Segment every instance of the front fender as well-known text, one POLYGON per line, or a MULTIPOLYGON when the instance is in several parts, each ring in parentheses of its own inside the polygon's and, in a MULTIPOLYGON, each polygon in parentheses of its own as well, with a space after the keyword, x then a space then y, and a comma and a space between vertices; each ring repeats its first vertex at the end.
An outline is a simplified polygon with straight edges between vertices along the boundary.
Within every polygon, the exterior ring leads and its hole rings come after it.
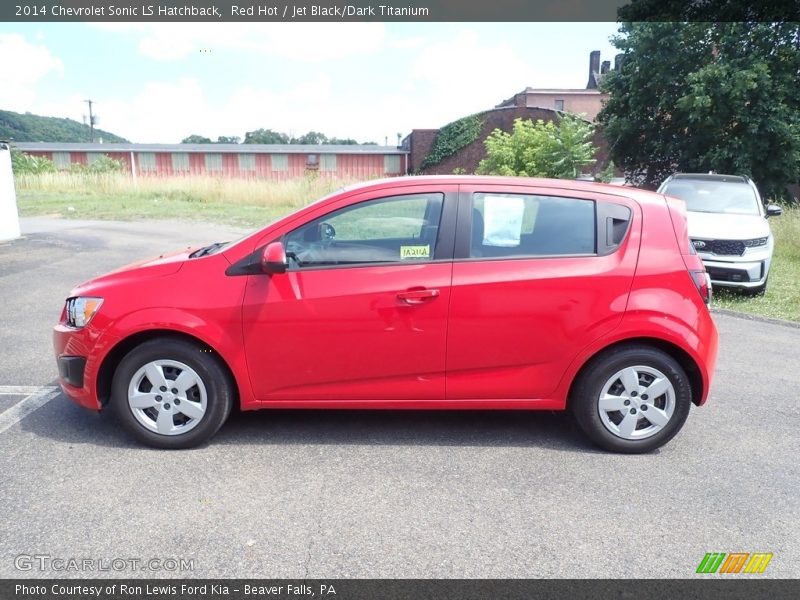
POLYGON ((162 307, 141 310, 126 314, 106 327, 96 340, 95 351, 100 358, 93 366, 91 374, 87 365, 87 377, 95 382, 101 365, 106 361, 113 351, 132 337, 149 332, 179 333, 197 339, 216 352, 229 368, 237 386, 242 408, 255 407, 255 401, 250 383, 244 354, 239 307, 228 309, 230 314, 225 315, 221 309, 213 319, 206 319, 199 315, 184 309, 162 307))

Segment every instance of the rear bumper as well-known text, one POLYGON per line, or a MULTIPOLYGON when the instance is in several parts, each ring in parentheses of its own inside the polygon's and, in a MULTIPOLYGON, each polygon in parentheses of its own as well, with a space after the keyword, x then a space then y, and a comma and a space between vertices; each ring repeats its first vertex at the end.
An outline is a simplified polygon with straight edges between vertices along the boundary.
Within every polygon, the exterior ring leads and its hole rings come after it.
POLYGON ((719 342, 719 334, 716 324, 710 311, 706 309, 699 320, 698 342, 693 349, 696 354, 693 358, 699 368, 703 384, 703 390, 699 397, 693 398, 694 403, 698 406, 704 405, 710 397, 710 392, 716 370, 719 342))
POLYGON ((59 372, 59 384, 65 395, 81 406, 95 410, 100 410, 101 406, 96 393, 95 384, 98 365, 94 364, 90 350, 94 347, 92 332, 86 329, 75 329, 59 324, 54 327, 53 334, 53 341, 56 360, 59 372))

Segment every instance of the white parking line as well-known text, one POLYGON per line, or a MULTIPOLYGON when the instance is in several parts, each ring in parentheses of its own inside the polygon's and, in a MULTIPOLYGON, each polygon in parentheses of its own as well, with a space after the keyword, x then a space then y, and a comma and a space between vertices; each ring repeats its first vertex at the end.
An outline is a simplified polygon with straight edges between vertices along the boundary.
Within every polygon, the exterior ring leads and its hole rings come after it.
POLYGON ((14 394, 21 395, 27 392, 15 391, 8 391, 9 389, 18 390, 34 390, 22 400, 0 414, 0 433, 2 433, 45 404, 54 398, 60 393, 60 388, 53 386, 25 387, 24 386, 0 386, 0 394, 9 395, 14 394))
POLYGON ((41 386, 0 386, 0 395, 23 395, 27 396, 33 394, 37 392, 41 389, 41 386))

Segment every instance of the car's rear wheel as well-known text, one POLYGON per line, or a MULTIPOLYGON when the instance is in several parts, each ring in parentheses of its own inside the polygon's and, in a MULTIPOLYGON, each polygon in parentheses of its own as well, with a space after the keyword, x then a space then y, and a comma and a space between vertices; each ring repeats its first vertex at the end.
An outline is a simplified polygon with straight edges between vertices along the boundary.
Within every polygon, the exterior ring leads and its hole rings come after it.
POLYGON ((581 372, 573 387, 570 400, 570 405, 580 427, 594 443, 607 450, 626 453, 639 453, 651 451, 663 445, 675 436, 685 423, 691 404, 691 386, 685 371, 675 359, 660 350, 646 346, 628 346, 612 350, 593 359, 581 372))
POLYGON ((227 419, 233 403, 232 385, 228 373, 217 356, 208 349, 179 339, 154 339, 143 343, 127 354, 119 364, 113 379, 111 404, 126 429, 140 441, 153 447, 174 449, 191 447, 204 443, 213 436, 227 419))

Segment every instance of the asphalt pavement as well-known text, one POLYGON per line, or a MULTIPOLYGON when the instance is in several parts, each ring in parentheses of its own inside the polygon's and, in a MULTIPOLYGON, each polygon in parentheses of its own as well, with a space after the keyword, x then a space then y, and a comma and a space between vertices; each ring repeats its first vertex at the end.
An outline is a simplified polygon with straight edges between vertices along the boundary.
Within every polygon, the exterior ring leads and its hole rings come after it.
POLYGON ((645 456, 605 454, 588 444, 566 414, 497 412, 266 411, 234 415, 207 447, 169 453, 140 447, 123 433, 113 415, 80 409, 54 389, 56 374, 49 329, 59 316, 65 296, 75 284, 136 259, 187 246, 231 239, 245 232, 211 225, 158 222, 87 222, 25 218, 23 239, 0 244, 0 437, 0 577, 172 577, 401 578, 692 577, 706 552, 768 552, 774 555, 762 578, 800 576, 800 466, 800 328, 716 313, 722 343, 717 374, 709 404, 692 410, 684 430, 663 449, 645 456), (93 572, 58 569, 72 558, 92 560, 93 572), (147 564, 159 570, 111 567, 113 559, 147 564), (185 564, 173 570, 172 558, 185 564))

